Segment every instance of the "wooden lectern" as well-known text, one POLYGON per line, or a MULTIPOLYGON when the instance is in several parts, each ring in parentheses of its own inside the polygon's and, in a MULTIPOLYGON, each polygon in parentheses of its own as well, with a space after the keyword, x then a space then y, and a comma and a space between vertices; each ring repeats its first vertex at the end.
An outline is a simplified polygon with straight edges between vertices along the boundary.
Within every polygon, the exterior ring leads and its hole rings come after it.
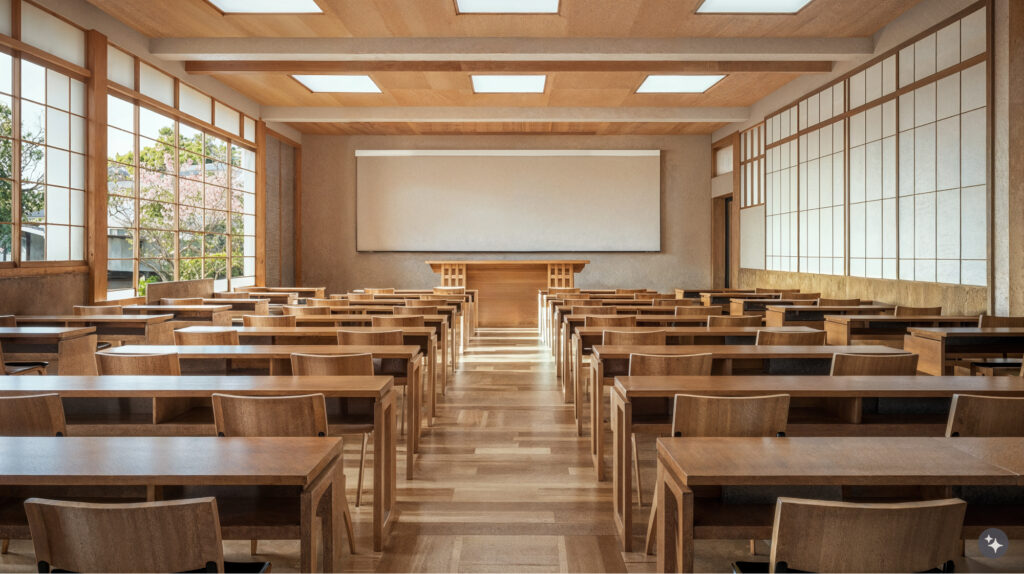
POLYGON ((573 287, 575 274, 581 272, 589 260, 467 260, 463 261, 427 261, 434 272, 441 275, 440 285, 479 290, 478 313, 480 327, 537 327, 536 299, 538 290, 553 287, 573 287))

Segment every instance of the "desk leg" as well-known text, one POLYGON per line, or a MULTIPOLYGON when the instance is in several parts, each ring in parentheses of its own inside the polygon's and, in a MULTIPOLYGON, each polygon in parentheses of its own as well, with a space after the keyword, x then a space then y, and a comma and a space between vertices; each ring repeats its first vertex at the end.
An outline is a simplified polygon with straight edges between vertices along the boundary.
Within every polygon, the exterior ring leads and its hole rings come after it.
POLYGON ((603 403, 603 377, 604 373, 602 361, 591 361, 594 363, 591 368, 591 417, 591 434, 592 454, 594 458, 594 464, 597 475, 599 481, 606 480, 603 463, 604 448, 603 403))
MULTIPOLYGON (((584 406, 584 390, 582 376, 582 372, 575 372, 569 382, 572 386, 575 395, 574 402, 574 410, 576 418, 578 436, 584 436, 583 416, 582 415, 584 406)), ((582 365, 582 359, 581 357, 572 365, 582 365)))
POLYGON ((658 502, 657 513, 657 572, 692 572, 694 557, 693 530, 693 492, 686 486, 677 482, 664 469, 659 458, 658 468, 657 497, 658 502))
MULTIPOLYGON (((436 407, 437 367, 435 351, 436 346, 432 343, 428 343, 427 348, 427 368, 425 369, 428 382, 429 394, 428 404, 429 406, 429 413, 427 419, 427 426, 433 426, 433 419, 436 415, 436 407)), ((442 392, 445 390, 442 384, 442 392)))
POLYGON ((918 371, 929 375, 940 376, 945 374, 945 355, 944 342, 940 340, 927 339, 908 334, 904 336, 904 350, 909 352, 918 354, 920 358, 918 366, 918 371))
POLYGON ((340 572, 343 567, 341 559, 343 540, 343 534, 346 530, 349 539, 350 551, 355 555, 354 533, 352 529, 347 527, 350 523, 351 518, 346 497, 346 482, 340 459, 329 467, 330 485, 321 491, 317 505, 317 515, 321 524, 321 535, 323 554, 323 562, 322 569, 326 572, 340 572))
POLYGON ((632 500, 631 483, 632 475, 631 466, 632 456, 631 403, 625 400, 613 390, 611 399, 612 405, 612 423, 614 440, 613 453, 613 513, 616 526, 622 545, 622 552, 632 552, 632 500))
POLYGON ((552 345, 551 349, 556 365, 556 378, 560 378, 564 380, 567 375, 567 372, 564 367, 564 352, 562 348, 563 343, 561 337, 561 333, 562 329, 553 332, 552 345))
POLYGON ((396 463, 396 432, 395 399, 396 393, 393 389, 374 405, 374 434, 373 501, 373 548, 376 553, 382 551, 384 534, 391 521, 397 480, 396 463))
POLYGON ((445 389, 447 385, 448 369, 448 347, 446 339, 446 332, 444 326, 442 325, 440 337, 437 343, 439 345, 441 356, 441 370, 444 383, 442 384, 445 389))
POLYGON ((419 359, 407 361, 407 376, 409 388, 407 390, 407 417, 409 428, 407 439, 407 467, 406 478, 409 480, 413 479, 413 462, 414 454, 418 452, 421 424, 421 405, 422 389, 420 383, 418 363, 419 359))

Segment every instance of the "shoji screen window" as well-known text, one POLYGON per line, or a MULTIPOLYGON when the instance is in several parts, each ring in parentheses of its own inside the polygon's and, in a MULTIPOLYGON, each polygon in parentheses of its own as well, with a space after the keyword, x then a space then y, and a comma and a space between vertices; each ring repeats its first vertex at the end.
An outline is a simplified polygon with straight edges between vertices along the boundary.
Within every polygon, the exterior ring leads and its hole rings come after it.
POLYGON ((798 239, 798 140, 794 137, 797 130, 797 111, 794 107, 767 119, 769 145, 766 150, 766 232, 765 246, 767 270, 797 271, 798 239))
POLYGON ((986 16, 983 8, 901 50, 899 57, 899 75, 901 87, 917 83, 919 87, 899 97, 899 221, 900 279, 984 286, 987 282, 987 129, 986 16))
POLYGON ((799 143, 800 163, 799 176, 800 272, 840 275, 844 273, 845 188, 844 181, 844 154, 845 144, 844 121, 836 121, 800 136, 799 143))
POLYGON ((765 124, 762 123, 741 133, 740 139, 741 199, 740 207, 749 207, 763 204, 765 200, 764 193, 764 175, 765 159, 764 138, 765 124))
POLYGON ((256 226, 255 209, 256 198, 255 191, 256 176, 255 172, 256 156, 255 152, 233 144, 231 150, 231 272, 232 287, 255 285, 256 226))

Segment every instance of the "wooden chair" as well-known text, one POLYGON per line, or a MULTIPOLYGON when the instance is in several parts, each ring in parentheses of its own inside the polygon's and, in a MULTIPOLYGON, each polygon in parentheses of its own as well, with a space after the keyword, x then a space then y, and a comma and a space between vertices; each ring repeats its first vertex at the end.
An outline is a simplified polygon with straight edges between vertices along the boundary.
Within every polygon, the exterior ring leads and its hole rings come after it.
MULTIPOLYGON (((587 305, 585 301, 583 305, 575 304, 569 306, 571 314, 576 315, 616 315, 616 309, 613 307, 608 307, 596 305, 587 305)), ((568 301, 566 304, 569 305, 568 301)))
POLYGON ((374 327, 421 327, 425 326, 424 316, 420 314, 415 315, 393 316, 371 316, 371 325, 374 327))
POLYGON ((203 305, 203 299, 198 297, 194 298, 160 298, 160 305, 203 305))
POLYGON ((282 312, 284 315, 303 316, 328 316, 332 314, 331 307, 323 306, 284 305, 282 307, 282 312))
POLYGON ((598 315, 586 315, 584 319, 584 323, 586 327, 635 327, 637 319, 636 315, 607 316, 598 315))
POLYGON ((391 295, 395 294, 395 288, 365 288, 363 293, 374 295, 391 295))
POLYGON ((700 306, 702 302, 698 299, 655 299, 653 302, 653 306, 658 307, 683 307, 700 306))
POLYGON ((214 292, 212 298, 219 299, 252 299, 251 293, 247 292, 239 291, 234 291, 232 292, 214 292))
MULTIPOLYGON (((630 354, 628 372, 629 376, 707 376, 711 374, 712 362, 712 354, 682 355, 660 355, 630 354)), ((643 507, 641 475, 639 468, 638 445, 637 434, 645 434, 664 435, 669 433, 670 429, 666 424, 633 424, 632 429, 633 456, 634 472, 636 479, 636 489, 639 506, 643 507)))
MULTIPOLYGON (((328 426, 325 396, 320 394, 289 396, 241 396, 216 393, 211 395, 216 434, 221 437, 289 437, 328 436, 328 426)), ((340 478, 342 484, 333 486, 336 490, 333 495, 342 507, 351 553, 356 554, 355 540, 351 514, 345 493, 344 474, 340 478)), ((251 543, 251 553, 255 554, 257 550, 257 540, 253 539, 251 543)))
MULTIPOLYGON (((670 434, 674 437, 766 437, 785 436, 789 410, 790 396, 785 394, 738 397, 715 397, 679 394, 674 397, 673 413, 670 434)), ((649 554, 653 547, 653 538, 658 502, 656 490, 648 527, 645 549, 649 554)), ((750 545, 753 553, 754 540, 750 545)))
POLYGON ((996 397, 960 394, 954 394, 947 423, 946 437, 1024 437, 1024 398, 1008 397, 996 397))
POLYGON ((759 316, 720 316, 708 316, 708 321, 707 325, 709 328, 716 327, 747 327, 749 326, 758 327, 762 326, 763 318, 759 316))
POLYGON ((432 292, 435 294, 466 294, 466 287, 443 286, 433 287, 432 292))
POLYGON ((242 315, 243 327, 295 327, 297 323, 295 315, 242 315))
POLYGON ((858 306, 862 303, 860 299, 846 299, 824 298, 819 298, 817 302, 818 306, 858 306))
POLYGON ((645 289, 619 289, 615 289, 615 294, 619 295, 630 294, 644 293, 648 291, 645 289))
POLYGON ((4 376, 11 375, 15 376, 32 375, 45 375, 48 366, 48 362, 34 361, 5 361, 3 354, 2 345, 0 345, 0 372, 0 376, 4 376))
POLYGON ((406 307, 410 307, 433 308, 435 312, 431 313, 424 312, 423 315, 436 314, 438 302, 446 300, 444 295, 424 295, 419 299, 406 299, 406 307), (425 297, 436 297, 436 299, 425 299, 425 297))
POLYGON ((667 335, 666 331, 660 330, 658 331, 636 332, 605 330, 602 334, 602 345, 657 345, 662 346, 666 344, 667 335))
POLYGON ((268 572, 270 562, 251 564, 225 562, 218 509, 215 497, 201 498, 153 502, 108 504, 64 501, 30 498, 24 504, 39 572, 63 571, 78 572, 182 572, 195 571, 218 572, 268 572))
MULTIPOLYGON (((371 354, 335 355, 316 355, 293 353, 291 357, 292 375, 297 376, 375 376, 374 361, 371 354)), ((373 431, 373 421, 350 420, 347 409, 343 408, 342 419, 339 425, 342 434, 361 434, 362 441, 355 507, 360 507, 363 490, 363 480, 368 440, 373 431)), ((339 344, 367 344, 360 342, 352 342, 347 338, 343 338, 342 333, 353 335, 381 335, 385 333, 339 332, 339 344)), ((392 332, 398 334, 401 342, 401 332, 392 332)), ((368 343, 372 344, 395 344, 393 343, 368 343)), ((406 374, 402 372, 403 382, 406 374)), ((402 385, 404 390, 408 385, 402 385)))
POLYGON ((826 344, 826 331, 797 332, 758 331, 755 343, 756 345, 775 346, 820 346, 826 344))
POLYGON ((644 292, 642 293, 634 293, 634 300, 643 301, 652 301, 660 294, 656 293, 644 292))
POLYGON ((95 354, 98 375, 137 375, 141 376, 158 375, 170 375, 177 376, 181 375, 179 359, 177 353, 129 354, 117 354, 106 352, 99 352, 95 354))
POLYGON ((174 330, 174 337, 175 345, 204 345, 208 346, 235 345, 240 345, 238 333, 235 329, 228 327, 215 329, 205 330, 201 332, 191 332, 179 330, 174 330))
POLYGON ((375 299, 375 295, 371 293, 348 293, 347 297, 349 301, 371 301, 375 299))
POLYGON ((832 359, 831 376, 854 376, 858 375, 875 376, 911 376, 916 375, 919 355, 910 353, 899 355, 880 355, 835 353, 832 359))
POLYGON ((694 306, 676 306, 674 313, 677 316, 708 316, 721 315, 723 310, 723 306, 694 306))
POLYGON ((343 299, 331 299, 311 298, 306 300, 308 304, 314 307, 350 307, 350 301, 343 299))
POLYGON ((102 315, 123 315, 123 307, 119 305, 88 306, 84 305, 75 305, 73 308, 73 314, 77 316, 102 315))
POLYGON ((897 305, 894 312, 895 316, 903 317, 914 316, 936 316, 942 314, 942 307, 913 307, 897 305))
POLYGON ((984 315, 980 315, 978 327, 980 328, 993 327, 1013 327, 1017 328, 1024 327, 1024 317, 1016 316, 1017 317, 1005 316, 1007 317, 984 315))
POLYGON ((67 432, 62 401, 57 393, 7 397, 0 397, 0 436, 66 436, 67 432))
POLYGON ((780 497, 776 503, 770 559, 769 563, 738 562, 733 564, 733 572, 953 572, 954 560, 963 553, 961 536, 967 503, 960 499, 950 499, 892 503, 857 503, 780 497))
POLYGON ((400 306, 396 306, 392 308, 392 313, 397 316, 420 315, 418 316, 434 315, 438 315, 438 307, 436 306, 420 306, 416 307, 400 306))
POLYGON ((16 316, 14 315, 0 315, 0 327, 17 327, 16 316))
POLYGON ((792 300, 796 301, 801 300, 811 300, 815 301, 820 299, 821 293, 791 293, 786 295, 786 298, 792 300))

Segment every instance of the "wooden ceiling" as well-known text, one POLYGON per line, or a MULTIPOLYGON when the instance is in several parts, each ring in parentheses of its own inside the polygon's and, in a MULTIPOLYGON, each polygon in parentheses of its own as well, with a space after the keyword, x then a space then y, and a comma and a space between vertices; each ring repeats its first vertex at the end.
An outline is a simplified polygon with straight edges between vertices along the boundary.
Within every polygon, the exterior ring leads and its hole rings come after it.
POLYGON ((286 74, 253 73, 249 74, 214 74, 215 78, 264 105, 273 106, 335 106, 358 107, 387 106, 476 106, 511 107, 515 106, 588 107, 639 107, 713 106, 736 107, 748 106, 799 76, 786 73, 732 73, 703 94, 635 94, 636 89, 646 77, 645 73, 554 72, 549 74, 544 94, 477 94, 473 92, 469 74, 445 72, 379 72, 369 74, 384 93, 378 94, 311 93, 308 89, 286 74))
POLYGON ((721 123, 691 122, 684 123, 670 122, 461 122, 360 122, 338 123, 305 122, 288 124, 303 133, 322 135, 508 135, 512 134, 533 135, 670 135, 709 134, 727 124, 721 123))
POLYGON ((644 38, 677 37, 848 37, 869 36, 921 0, 815 0, 796 15, 696 15, 695 11, 701 0, 562 0, 558 15, 457 15, 454 0, 317 0, 325 14, 307 15, 223 15, 205 0, 88 0, 93 4, 149 37, 541 37, 600 38, 621 37, 644 38))

